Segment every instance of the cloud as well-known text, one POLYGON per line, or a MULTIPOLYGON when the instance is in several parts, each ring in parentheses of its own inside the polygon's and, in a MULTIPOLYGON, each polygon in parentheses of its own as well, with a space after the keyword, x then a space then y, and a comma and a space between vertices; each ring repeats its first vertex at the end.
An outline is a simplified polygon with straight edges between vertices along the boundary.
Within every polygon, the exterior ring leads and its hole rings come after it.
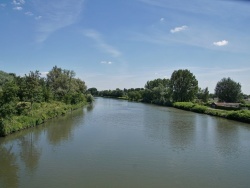
POLYGON ((24 5, 25 4, 25 0, 13 0, 12 3, 13 5, 17 6, 24 5))
POLYGON ((121 56, 121 52, 119 51, 114 47, 108 44, 102 39, 101 34, 94 30, 85 30, 84 33, 85 36, 90 38, 94 40, 97 44, 100 49, 109 54, 113 57, 117 57, 121 56))
POLYGON ((44 18, 38 23, 37 32, 37 42, 43 42, 53 33, 63 28, 71 25, 77 22, 78 21, 83 8, 83 6, 84 0, 60 0, 46 1, 46 3, 42 0, 35 0, 34 5, 36 10, 40 16, 35 18, 37 19, 44 18))
POLYGON ((185 25, 184 25, 180 27, 177 27, 173 29, 170 30, 171 33, 175 33, 186 30, 188 27, 185 25))
POLYGON ((4 8, 5 6, 6 8, 6 4, 2 3, 1 5, 0 3, 0 7, 4 8))
POLYGON ((166 20, 163 18, 161 18, 160 21, 163 22, 166 20))
POLYGON ((110 61, 102 61, 99 63, 104 64, 111 65, 113 63, 110 61))
POLYGON ((34 14, 31 12, 25 12, 25 15, 29 16, 33 16, 34 14))
POLYGON ((41 16, 36 16, 35 19, 37 20, 39 20, 43 17, 41 16))
POLYGON ((13 10, 16 10, 21 11, 23 8, 19 6, 18 7, 14 7, 13 10))
POLYGON ((229 42, 227 40, 223 40, 221 41, 213 42, 213 45, 218 46, 224 46, 228 45, 229 42))

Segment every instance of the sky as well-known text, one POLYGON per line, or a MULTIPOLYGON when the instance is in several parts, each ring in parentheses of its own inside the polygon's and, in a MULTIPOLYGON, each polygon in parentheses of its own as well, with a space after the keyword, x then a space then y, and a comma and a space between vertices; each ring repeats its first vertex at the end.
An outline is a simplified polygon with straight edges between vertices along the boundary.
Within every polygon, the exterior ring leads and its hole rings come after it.
POLYGON ((43 76, 55 66, 76 71, 76 77, 85 81, 88 88, 95 87, 99 90, 122 88, 143 88, 147 81, 159 78, 170 78, 174 70, 187 69, 194 74, 199 83, 199 87, 203 89, 207 87, 213 94, 217 82, 228 77, 241 84, 243 93, 250 95, 250 2, 246 0, 153 0, 17 0, 0 0, 0 70, 13 73, 22 76, 32 71, 39 70, 43 76))

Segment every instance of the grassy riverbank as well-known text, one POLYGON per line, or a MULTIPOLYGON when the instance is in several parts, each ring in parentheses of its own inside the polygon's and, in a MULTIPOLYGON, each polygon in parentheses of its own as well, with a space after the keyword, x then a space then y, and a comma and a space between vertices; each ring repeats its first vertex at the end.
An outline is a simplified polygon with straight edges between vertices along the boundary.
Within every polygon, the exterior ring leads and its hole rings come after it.
POLYGON ((175 102, 177 103, 173 103, 173 107, 184 110, 191 111, 204 114, 220 117, 226 118, 232 120, 240 121, 241 122, 250 123, 250 111, 248 110, 225 110, 215 109, 205 106, 197 104, 195 104, 191 102, 175 102))
POLYGON ((13 116, 10 118, 6 118, 1 120, 0 123, 0 136, 5 136, 17 131, 31 127, 33 127, 43 123, 48 120, 65 114, 71 112, 71 111, 76 109, 82 107, 88 103, 84 102, 72 105, 61 102, 53 101, 55 102, 45 103, 46 102, 39 103, 35 103, 32 108, 32 110, 27 110, 27 112, 25 115, 13 116))

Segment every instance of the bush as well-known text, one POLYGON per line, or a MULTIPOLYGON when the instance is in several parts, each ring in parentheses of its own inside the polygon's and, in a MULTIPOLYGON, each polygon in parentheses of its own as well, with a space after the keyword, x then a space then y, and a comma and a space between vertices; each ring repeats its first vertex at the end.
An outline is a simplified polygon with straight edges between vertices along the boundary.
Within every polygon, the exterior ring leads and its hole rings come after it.
POLYGON ((173 105, 174 107, 185 110, 189 110, 189 111, 193 108, 194 104, 191 102, 175 102, 173 105))
POLYGON ((200 113, 206 113, 204 112, 208 109, 206 108, 208 107, 200 105, 196 105, 192 107, 191 111, 197 112, 200 113))
POLYGON ((229 119, 241 121, 245 122, 250 123, 250 111, 248 110, 238 110, 240 111, 235 111, 229 112, 227 118, 229 119))
POLYGON ((52 102, 50 103, 42 103, 38 105, 41 107, 33 110, 28 114, 16 116, 12 116, 11 118, 0 119, 0 136, 5 136, 11 133, 24 129, 38 125, 43 123, 47 120, 58 116, 66 114, 68 112, 81 107, 86 103, 79 103, 75 105, 66 105, 65 103, 59 102, 52 102))

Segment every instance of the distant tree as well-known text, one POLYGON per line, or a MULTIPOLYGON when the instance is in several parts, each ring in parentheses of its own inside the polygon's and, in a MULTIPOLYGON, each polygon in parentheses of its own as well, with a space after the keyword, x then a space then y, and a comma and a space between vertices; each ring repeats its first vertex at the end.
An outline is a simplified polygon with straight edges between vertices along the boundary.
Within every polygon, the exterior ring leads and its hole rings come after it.
POLYGON ((207 87, 204 89, 199 88, 197 95, 197 98, 201 100, 203 102, 208 102, 209 98, 209 94, 208 87, 207 87))
POLYGON ((98 91, 97 88, 92 87, 94 88, 89 88, 87 91, 93 96, 97 96, 98 95, 98 91))
POLYGON ((170 86, 172 94, 172 98, 174 102, 185 102, 192 101, 195 97, 198 91, 198 82, 193 74, 188 70, 187 69, 185 70, 179 69, 181 70, 174 71, 171 76, 170 82, 170 86))
POLYGON ((145 85, 145 89, 149 89, 152 90, 152 89, 161 85, 164 87, 167 87, 168 86, 170 81, 168 80, 170 79, 164 79, 166 78, 162 79, 159 78, 151 81, 148 81, 145 85))
POLYGON ((128 92, 128 99, 132 101, 139 101, 142 97, 142 95, 140 91, 132 91, 128 92))
POLYGON ((240 101, 242 95, 241 94, 241 84, 234 81, 231 78, 227 77, 229 78, 224 78, 220 80, 217 84, 215 88, 215 94, 219 99, 219 101, 228 102, 236 102, 240 101))

